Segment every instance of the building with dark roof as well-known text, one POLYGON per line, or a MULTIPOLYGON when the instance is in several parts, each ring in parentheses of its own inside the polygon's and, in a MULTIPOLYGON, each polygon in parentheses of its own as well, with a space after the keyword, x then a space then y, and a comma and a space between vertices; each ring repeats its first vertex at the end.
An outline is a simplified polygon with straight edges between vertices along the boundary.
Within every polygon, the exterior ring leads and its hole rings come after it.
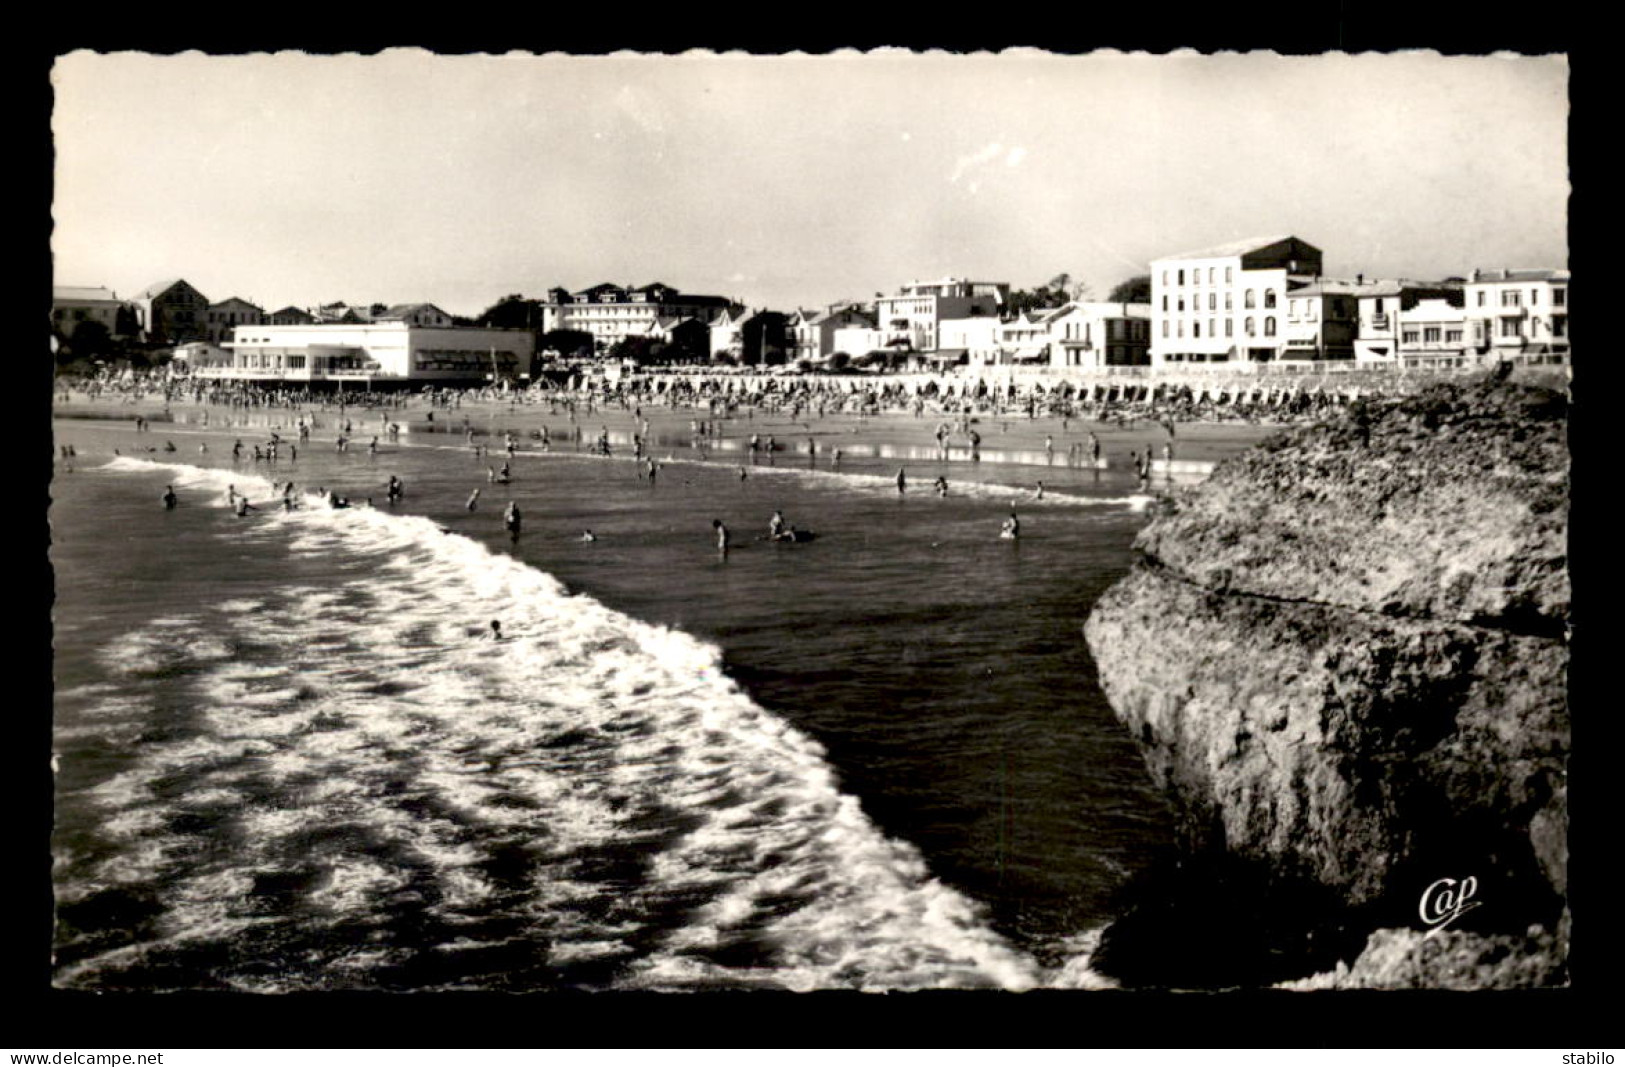
POLYGON ((167 345, 206 339, 207 313, 210 303, 206 296, 182 279, 174 279, 149 286, 130 298, 128 302, 137 310, 144 340, 150 344, 167 345))
POLYGON ((1150 353, 1152 365, 1222 362, 1266 362, 1280 359, 1287 346, 1283 322, 1286 293, 1309 284, 1322 273, 1322 251, 1293 235, 1272 235, 1240 240, 1152 260, 1152 333, 1150 353))

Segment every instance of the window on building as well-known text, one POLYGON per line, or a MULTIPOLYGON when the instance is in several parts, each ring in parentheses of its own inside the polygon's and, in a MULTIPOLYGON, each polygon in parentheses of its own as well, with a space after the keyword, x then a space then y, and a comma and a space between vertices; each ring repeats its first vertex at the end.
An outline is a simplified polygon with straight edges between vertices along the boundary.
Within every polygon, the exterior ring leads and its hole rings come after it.
POLYGON ((1170 325, 1168 320, 1163 320, 1162 325, 1162 337, 1165 339, 1170 336, 1169 325, 1170 325))
POLYGON ((1521 336, 1520 325, 1520 320, 1513 318, 1507 318, 1502 320, 1502 324, 1501 337, 1516 337, 1521 336))
POLYGON ((1441 338, 1441 327, 1425 327, 1423 330, 1423 338, 1426 343, 1435 344, 1440 342, 1441 338))
POLYGON ((1163 286, 1167 286, 1169 283, 1169 272, 1165 269, 1162 273, 1161 281, 1163 286))
POLYGON ((1256 295, 1254 290, 1249 289, 1244 292, 1244 307, 1247 309, 1253 309, 1256 305, 1256 295))
POLYGON ((1233 297, 1232 293, 1227 291, 1224 295, 1224 310, 1228 311, 1233 310, 1233 297))
POLYGON ((1213 318, 1210 318, 1208 324, 1208 333, 1210 337, 1217 337, 1217 320, 1213 318))
POLYGON ((1227 266, 1224 271, 1224 279, 1226 284, 1231 283, 1233 279, 1232 272, 1232 267, 1227 266))
POLYGON ((1249 316, 1244 319, 1244 332, 1247 337, 1251 337, 1255 336, 1255 321, 1253 317, 1249 316))
POLYGON ((1402 335, 1402 343, 1409 345, 1414 345, 1419 343, 1420 337, 1419 331, 1415 329, 1405 329, 1402 335))
POLYGON ((1538 305, 1538 298, 1539 290, 1536 288, 1530 288, 1529 300, 1530 306, 1534 306, 1538 305))
POLYGON ((1185 271, 1181 268, 1177 273, 1178 285, 1183 286, 1185 283, 1185 271))
POLYGON ((1551 333, 1554 338, 1567 338, 1566 325, 1566 315, 1554 315, 1551 319, 1551 333))
POLYGON ((1266 289, 1264 292, 1264 302, 1263 306, 1267 309, 1276 307, 1276 292, 1272 289, 1266 289))
POLYGON ((1521 306, 1521 291, 1514 289, 1507 289, 1502 291, 1501 307, 1517 307, 1521 306))
POLYGON ((1264 317, 1264 335, 1267 337, 1272 337, 1276 335, 1276 320, 1274 316, 1264 317))
POLYGON ((1216 268, 1209 266, 1207 273, 1207 280, 1209 284, 1214 284, 1215 278, 1216 268))
POLYGON ((1169 298, 1165 293, 1162 297, 1162 311, 1167 312, 1169 308, 1169 298))
POLYGON ((1208 311, 1216 310, 1217 300, 1217 294, 1211 291, 1208 295, 1208 311))
POLYGON ((1185 301, 1184 297, 1180 297, 1177 301, 1177 310, 1181 312, 1185 312, 1185 301))
POLYGON ((1184 325, 1182 321, 1176 322, 1176 337, 1180 338, 1184 338, 1184 325))
POLYGON ((1193 322, 1192 327, 1192 336, 1199 339, 1201 336, 1201 323, 1199 322, 1193 322))
POLYGON ((1483 290, 1479 290, 1476 295, 1477 297, 1477 306, 1481 307, 1486 306, 1487 293, 1483 290))
POLYGON ((1224 320, 1225 324, 1224 334, 1227 338, 1233 336, 1233 323, 1235 321, 1231 318, 1227 318, 1224 320))
POLYGON ((1458 328, 1452 328, 1445 331, 1445 339, 1447 343, 1460 344, 1463 338, 1462 330, 1458 328))
POLYGON ((1551 295, 1551 301, 1554 307, 1562 307, 1566 306, 1566 288, 1553 288, 1551 295))

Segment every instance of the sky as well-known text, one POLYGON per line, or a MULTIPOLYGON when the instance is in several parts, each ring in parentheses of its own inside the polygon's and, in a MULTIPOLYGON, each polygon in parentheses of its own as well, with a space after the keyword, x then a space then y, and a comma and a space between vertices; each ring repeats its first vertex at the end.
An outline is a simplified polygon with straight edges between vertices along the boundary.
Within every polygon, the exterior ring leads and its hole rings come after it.
POLYGON ((55 284, 110 287, 122 297, 181 276, 214 301, 237 295, 271 311, 291 304, 428 302, 472 316, 509 294, 652 282, 781 310, 872 298, 913 281, 953 276, 1034 288, 1065 272, 1100 299, 1155 258, 1257 235, 1295 235, 1322 249, 1328 275, 1437 278, 1481 268, 1567 266, 1568 62, 1564 56, 1172 54, 951 54, 459 56, 398 49, 372 56, 67 54, 52 69, 55 160, 52 247, 55 284))

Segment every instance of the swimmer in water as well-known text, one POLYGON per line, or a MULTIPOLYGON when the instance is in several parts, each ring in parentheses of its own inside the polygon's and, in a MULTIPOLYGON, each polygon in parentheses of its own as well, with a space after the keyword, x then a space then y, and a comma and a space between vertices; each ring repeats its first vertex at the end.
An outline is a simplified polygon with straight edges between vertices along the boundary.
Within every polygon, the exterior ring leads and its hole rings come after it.
POLYGON ((769 536, 770 540, 776 540, 784 533, 785 527, 785 521, 781 511, 776 510, 770 519, 769 536))
POLYGON ((515 501, 510 500, 504 513, 504 521, 505 527, 512 537, 517 540, 521 527, 521 514, 515 501))
POLYGON ((178 499, 174 491, 172 486, 166 486, 165 492, 161 498, 165 508, 170 511, 176 507, 178 499))
POLYGON ((946 497, 948 490, 948 484, 945 477, 940 475, 935 479, 934 487, 939 497, 946 497))
POLYGON ((714 519, 712 524, 717 538, 717 547, 721 553, 726 553, 728 550, 730 537, 729 532, 720 519, 714 519))
POLYGON ((594 533, 589 529, 585 529, 581 535, 580 540, 585 543, 590 542, 595 542, 597 539, 594 533))
POLYGON ((235 514, 239 517, 246 517, 249 511, 259 510, 251 505, 245 496, 239 496, 236 503, 235 514))
POLYGON ((476 510, 477 502, 479 498, 481 490, 478 488, 474 488, 466 503, 466 509, 471 512, 476 510))
POLYGON ((490 625, 491 635, 491 639, 495 641, 499 641, 503 639, 500 620, 491 620, 490 625))
POLYGON ((906 488, 906 479, 904 469, 900 468, 896 476, 896 481, 897 489, 900 494, 904 493, 906 488))
POLYGON ((1001 530, 1000 537, 1004 539, 1016 539, 1019 535, 1019 520, 1013 509, 1009 516, 1002 525, 1001 530))
POLYGON ((1044 499, 1044 485, 1040 480, 1036 485, 1036 499, 1044 499))

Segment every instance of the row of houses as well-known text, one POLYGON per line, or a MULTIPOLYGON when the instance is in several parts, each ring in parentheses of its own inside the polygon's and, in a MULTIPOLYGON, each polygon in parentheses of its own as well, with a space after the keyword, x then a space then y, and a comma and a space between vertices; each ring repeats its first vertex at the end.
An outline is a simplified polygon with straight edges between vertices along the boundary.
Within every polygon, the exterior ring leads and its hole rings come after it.
POLYGON ((1324 277, 1321 250, 1292 235, 1261 237, 1161 258, 1151 262, 1151 365, 1160 366, 1200 363, 1349 360, 1364 364, 1412 367, 1473 365, 1504 360, 1566 361, 1569 353, 1568 302, 1570 271, 1554 269, 1473 270, 1468 276, 1432 281, 1324 277))
POLYGON ((471 326, 432 304, 328 304, 269 312, 239 297, 215 303, 181 278, 157 284, 123 301, 106 288, 58 287, 52 292, 54 337, 68 341, 88 322, 116 338, 173 346, 176 356, 202 373, 244 378, 441 380, 526 376, 534 372, 537 338, 557 330, 585 335, 599 356, 625 340, 643 337, 688 358, 749 364, 781 361, 813 366, 876 365, 906 352, 916 364, 939 367, 1021 365, 1086 371, 1120 367, 1185 367, 1191 364, 1348 361, 1370 366, 1465 366, 1507 359, 1567 361, 1569 271, 1553 269, 1472 271, 1470 276, 1432 281, 1325 277, 1322 250, 1292 235, 1255 238, 1152 260, 1149 303, 1073 301, 1058 307, 1009 313, 1010 285, 955 277, 910 283, 873 301, 786 312, 750 308, 722 296, 687 294, 661 282, 637 287, 601 284, 576 292, 550 288, 526 330, 471 326))

